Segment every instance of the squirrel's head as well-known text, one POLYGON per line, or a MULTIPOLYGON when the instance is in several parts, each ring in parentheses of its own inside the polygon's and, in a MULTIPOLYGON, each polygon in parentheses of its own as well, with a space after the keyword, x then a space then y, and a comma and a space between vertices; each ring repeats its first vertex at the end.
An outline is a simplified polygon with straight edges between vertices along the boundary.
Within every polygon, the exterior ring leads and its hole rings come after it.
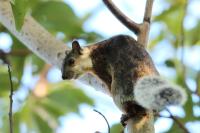
POLYGON ((92 63, 90 57, 89 58, 90 52, 91 51, 87 48, 81 48, 78 41, 74 40, 72 43, 72 50, 70 52, 66 52, 66 56, 63 62, 62 69, 62 78, 65 79, 75 79, 79 77, 80 75, 84 73, 92 67, 92 63))

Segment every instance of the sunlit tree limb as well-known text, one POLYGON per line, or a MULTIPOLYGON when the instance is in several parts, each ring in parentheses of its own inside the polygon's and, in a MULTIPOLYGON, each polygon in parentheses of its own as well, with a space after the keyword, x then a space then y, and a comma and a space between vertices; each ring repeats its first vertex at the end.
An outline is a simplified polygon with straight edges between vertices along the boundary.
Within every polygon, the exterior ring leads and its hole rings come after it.
MULTIPOLYGON (((0 0, 0 23, 5 27, 17 38, 27 47, 34 53, 46 62, 60 69, 62 65, 62 61, 63 61, 65 55, 65 51, 70 49, 64 44, 64 43, 58 40, 52 35, 30 16, 27 15, 25 18, 25 21, 20 32, 16 30, 14 22, 14 18, 12 13, 12 9, 9 0, 0 0)), ((84 75, 80 80, 86 84, 91 86, 98 90, 105 92, 108 92, 103 85, 103 83, 101 82, 95 77, 89 74, 84 75)))

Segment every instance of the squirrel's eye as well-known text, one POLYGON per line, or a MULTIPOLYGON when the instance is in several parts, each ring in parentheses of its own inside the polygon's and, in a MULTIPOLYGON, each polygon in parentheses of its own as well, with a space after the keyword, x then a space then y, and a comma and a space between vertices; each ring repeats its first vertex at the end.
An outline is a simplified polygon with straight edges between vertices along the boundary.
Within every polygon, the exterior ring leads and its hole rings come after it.
POLYGON ((70 66, 74 64, 75 62, 75 60, 74 59, 70 59, 69 58, 68 63, 70 66))

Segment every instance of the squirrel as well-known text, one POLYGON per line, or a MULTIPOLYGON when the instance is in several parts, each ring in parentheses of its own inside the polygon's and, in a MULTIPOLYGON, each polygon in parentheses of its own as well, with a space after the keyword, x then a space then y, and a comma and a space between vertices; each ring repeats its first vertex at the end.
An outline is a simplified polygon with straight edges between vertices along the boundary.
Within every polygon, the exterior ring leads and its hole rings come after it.
MULTIPOLYGON (((154 110, 159 111, 163 109, 168 105, 175 105, 184 104, 186 97, 186 95, 182 88, 176 86, 171 84, 165 80, 160 77, 158 72, 155 67, 153 62, 150 56, 143 46, 138 43, 135 39, 127 35, 117 35, 106 40, 98 42, 98 43, 84 47, 80 47, 79 42, 75 40, 72 43, 72 51, 66 52, 66 56, 63 62, 62 69, 62 79, 75 79, 85 73, 89 72, 95 75, 106 84, 109 89, 109 91, 113 98, 114 102, 120 110, 130 117, 136 115, 141 114, 145 115, 146 110, 154 110)), ((128 120, 124 117, 124 121, 128 120)))

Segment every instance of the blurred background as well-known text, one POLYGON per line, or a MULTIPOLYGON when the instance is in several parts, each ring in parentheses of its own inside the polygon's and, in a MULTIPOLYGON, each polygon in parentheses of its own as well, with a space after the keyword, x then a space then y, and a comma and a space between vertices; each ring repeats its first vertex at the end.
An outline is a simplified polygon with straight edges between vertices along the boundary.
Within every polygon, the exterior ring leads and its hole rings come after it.
MULTIPOLYGON (((96 131, 106 133, 108 129, 105 121, 100 115, 93 111, 94 108, 104 114, 110 124, 112 133, 119 133, 122 128, 119 124, 121 113, 116 107, 109 96, 97 91, 93 88, 85 85, 79 81, 62 81, 60 70, 46 64, 39 58, 30 51, 0 24, 0 49, 5 52, 12 66, 12 78, 14 85, 14 103, 13 107, 14 119, 14 133, 93 133, 96 131)), ((175 115, 191 133, 200 133, 200 13, 200 0, 155 0, 154 5, 152 22, 148 50, 154 61, 157 68, 162 76, 171 81, 183 87, 188 94, 188 99, 184 107, 167 107, 175 115)), ((78 38, 82 46, 105 39, 118 34, 126 34, 137 37, 131 32, 116 19, 104 5, 101 0, 31 0, 24 6, 18 9, 25 13, 30 14, 42 25, 55 36, 69 45, 74 38, 78 38)), ((8 117, 9 105, 9 93, 10 87, 7 66, 0 61, 0 133, 9 133, 8 117)), ((127 16, 137 22, 142 22, 145 5, 146 0, 112 0, 127 16)), ((170 118, 158 117, 155 121, 155 127, 156 133, 161 133, 165 132, 172 133, 181 133, 182 131, 176 123, 170 118)), ((168 112, 164 110, 159 113, 163 116, 169 116, 168 112)))

